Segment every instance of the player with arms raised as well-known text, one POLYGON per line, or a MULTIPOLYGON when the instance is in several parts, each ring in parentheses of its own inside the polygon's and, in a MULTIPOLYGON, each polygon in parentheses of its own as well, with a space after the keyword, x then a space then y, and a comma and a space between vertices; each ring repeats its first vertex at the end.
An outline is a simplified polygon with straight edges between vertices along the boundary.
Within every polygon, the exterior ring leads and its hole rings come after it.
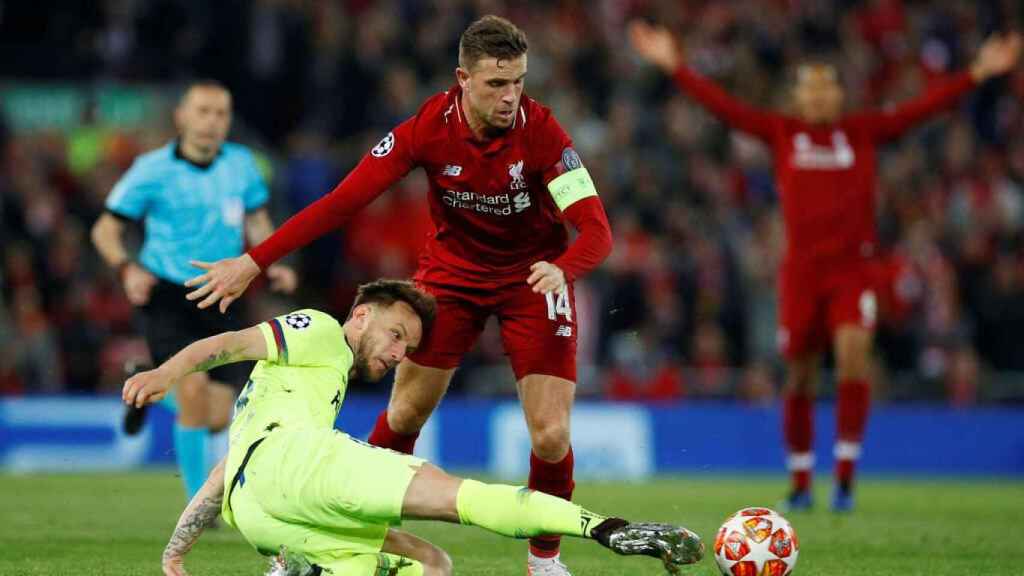
POLYGON ((794 91, 796 115, 791 116, 755 109, 735 99, 685 65, 670 31, 637 22, 630 29, 632 44, 641 55, 670 75, 681 89, 730 126, 758 137, 772 147, 776 180, 785 222, 787 247, 780 273, 780 344, 788 362, 788 380, 784 403, 784 432, 793 484, 788 504, 792 510, 811 507, 810 476, 813 467, 812 404, 820 354, 830 343, 835 354, 838 384, 837 400, 836 483, 832 505, 837 512, 851 509, 853 479, 870 402, 869 361, 876 316, 876 300, 872 279, 877 247, 875 186, 877 147, 950 106, 979 83, 1010 70, 1017 61, 1022 41, 1016 33, 990 39, 983 45, 969 69, 946 80, 919 97, 888 111, 872 111, 847 115, 842 114, 843 92, 835 66, 812 61, 798 67, 794 91))
MULTIPOLYGON (((463 354, 473 345, 490 315, 498 316, 505 350, 511 361, 532 442, 529 487, 570 500, 574 486, 569 424, 575 386, 576 320, 572 282, 598 265, 611 251, 610 228, 592 181, 568 137, 549 110, 522 94, 527 67, 527 41, 523 32, 505 19, 489 15, 471 24, 460 39, 456 86, 427 100, 416 115, 399 125, 374 147, 334 191, 290 219, 278 232, 243 256, 211 264, 199 263, 209 271, 189 282, 200 287, 188 296, 204 309, 219 300, 222 311, 244 291, 252 279, 278 259, 345 223, 351 216, 415 168, 423 167, 430 182, 429 202, 435 231, 427 242, 415 280, 438 300, 438 322, 423 345, 398 366, 389 407, 381 414, 370 437, 371 443, 411 454, 419 431, 440 401, 463 354), (566 219, 578 230, 578 238, 569 245, 566 219)), ((558 538, 532 538, 527 568, 530 574, 568 575, 559 558, 558 538)))

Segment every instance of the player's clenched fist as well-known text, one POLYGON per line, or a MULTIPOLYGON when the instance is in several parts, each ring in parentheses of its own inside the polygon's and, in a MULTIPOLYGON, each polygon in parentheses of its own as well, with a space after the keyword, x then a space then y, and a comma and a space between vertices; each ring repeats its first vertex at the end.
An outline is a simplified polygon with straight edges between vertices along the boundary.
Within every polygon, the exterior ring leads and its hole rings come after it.
POLYGON ((126 381, 122 391, 122 399, 126 404, 138 407, 160 401, 171 387, 173 380, 158 368, 136 374, 126 381))
POLYGON ((566 285, 564 273, 558 266, 544 261, 539 261, 530 266, 531 273, 526 282, 531 286, 534 293, 542 293, 544 294, 561 291, 566 285))

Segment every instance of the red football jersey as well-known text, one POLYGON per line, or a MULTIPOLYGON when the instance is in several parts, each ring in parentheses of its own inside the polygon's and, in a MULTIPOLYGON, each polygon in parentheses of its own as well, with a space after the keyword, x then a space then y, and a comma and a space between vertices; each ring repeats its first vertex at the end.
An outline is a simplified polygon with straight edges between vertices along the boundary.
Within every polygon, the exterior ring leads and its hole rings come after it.
POLYGON ((820 263, 822 259, 838 262, 870 257, 877 252, 876 219, 876 200, 877 146, 887 140, 896 137, 915 124, 951 105, 975 84, 967 73, 962 73, 928 90, 925 94, 890 111, 877 111, 846 116, 832 124, 810 124, 793 117, 757 110, 729 96, 716 85, 682 66, 675 74, 677 84, 730 126, 758 137, 772 147, 776 181, 782 205, 787 241, 786 259, 792 263, 820 263))
POLYGON ((249 252, 261 268, 341 224, 355 212, 415 168, 423 167, 428 177, 430 210, 435 229, 425 245, 417 278, 484 287, 525 280, 533 263, 543 260, 560 266, 570 281, 597 265, 610 251, 610 229, 598 197, 583 198, 560 212, 546 185, 562 173, 582 166, 569 138, 549 109, 523 95, 512 127, 496 138, 480 142, 472 134, 461 106, 461 89, 457 86, 426 101, 415 116, 402 123, 384 137, 334 191, 293 217, 269 239, 249 252), (580 231, 579 237, 570 249, 565 221, 570 220, 580 231))
POLYGON ((522 98, 512 127, 502 136, 486 142, 477 141, 469 127, 460 104, 461 91, 456 87, 427 101, 416 115, 402 123, 371 151, 369 167, 391 176, 396 181, 416 167, 423 167, 428 178, 430 211, 436 230, 428 240, 423 253, 423 267, 439 266, 460 276, 483 278, 522 276, 532 263, 540 260, 555 261, 568 247, 568 234, 560 212, 548 192, 546 184, 559 174, 563 151, 571 150, 572 142, 549 110, 526 96, 522 98))

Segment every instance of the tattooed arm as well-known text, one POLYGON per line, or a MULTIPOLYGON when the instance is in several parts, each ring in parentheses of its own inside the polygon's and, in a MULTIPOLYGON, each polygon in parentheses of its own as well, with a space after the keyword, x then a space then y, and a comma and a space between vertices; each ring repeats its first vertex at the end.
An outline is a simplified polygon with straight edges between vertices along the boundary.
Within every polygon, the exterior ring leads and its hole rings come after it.
POLYGON ((209 527, 220 513, 224 494, 224 482, 225 460, 222 459, 214 468, 202 488, 192 499, 178 520, 176 527, 163 553, 162 560, 163 572, 165 576, 187 576, 184 566, 184 557, 191 549, 205 528, 209 527))
POLYGON ((122 393, 124 403, 138 407, 161 400, 176 382, 190 373, 206 371, 217 366, 241 361, 266 359, 268 352, 264 336, 258 327, 254 326, 237 332, 226 332, 194 342, 186 347, 155 369, 137 374, 126 381, 122 393))

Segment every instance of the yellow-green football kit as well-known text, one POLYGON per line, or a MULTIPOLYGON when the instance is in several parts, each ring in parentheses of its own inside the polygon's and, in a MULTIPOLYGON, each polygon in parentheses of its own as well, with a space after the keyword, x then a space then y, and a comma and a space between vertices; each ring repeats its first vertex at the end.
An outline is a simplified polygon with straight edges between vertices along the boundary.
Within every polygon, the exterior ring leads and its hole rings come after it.
MULTIPOLYGON (((333 429, 355 358, 341 326, 332 316, 308 308, 259 324, 268 351, 266 359, 258 362, 236 403, 225 473, 224 518, 263 555, 274 555, 284 546, 333 576, 422 576, 424 567, 418 561, 380 552, 389 528, 401 522, 403 498, 423 459, 368 445, 333 429)), ((517 486, 492 485, 465 479, 460 486, 456 503, 459 521, 519 539, 544 534, 587 536, 603 518, 565 500, 517 486)))
POLYGON ((400 522, 402 499, 422 459, 367 445, 333 429, 344 396, 354 359, 340 323, 328 314, 308 309, 281 316, 259 325, 268 349, 268 359, 258 362, 236 403, 225 474, 225 497, 222 510, 225 520, 237 529, 261 554, 276 554, 281 546, 299 553, 331 574, 376 574, 415 575, 423 572, 418 562, 379 553, 389 526, 400 522))

